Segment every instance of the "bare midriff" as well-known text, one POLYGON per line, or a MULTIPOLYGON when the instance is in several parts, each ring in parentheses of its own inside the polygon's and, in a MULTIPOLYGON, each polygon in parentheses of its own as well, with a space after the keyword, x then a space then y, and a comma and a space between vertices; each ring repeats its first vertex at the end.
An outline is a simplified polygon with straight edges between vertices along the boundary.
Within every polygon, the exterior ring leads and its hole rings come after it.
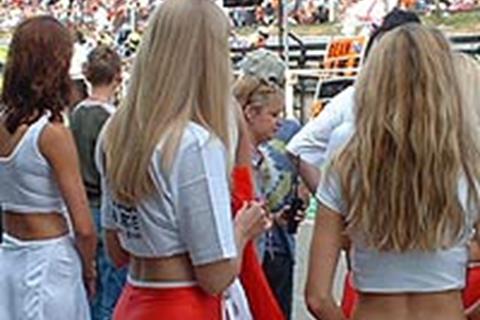
POLYGON ((37 240, 44 240, 59 237, 68 234, 68 227, 67 222, 62 214, 57 212, 41 213, 32 212, 30 213, 21 213, 9 212, 5 212, 3 217, 4 225, 4 232, 18 239, 26 241, 37 240))
POLYGON ((461 299, 461 292, 457 290, 444 291, 446 292, 432 293, 379 294, 364 293, 360 293, 357 307, 354 313, 353 320, 423 320, 427 319, 444 320, 466 320, 461 299))
POLYGON ((171 282, 194 281, 195 279, 192 263, 187 254, 181 254, 170 257, 154 258, 144 258, 131 256, 129 262, 129 273, 131 278, 138 281, 153 282, 171 282))

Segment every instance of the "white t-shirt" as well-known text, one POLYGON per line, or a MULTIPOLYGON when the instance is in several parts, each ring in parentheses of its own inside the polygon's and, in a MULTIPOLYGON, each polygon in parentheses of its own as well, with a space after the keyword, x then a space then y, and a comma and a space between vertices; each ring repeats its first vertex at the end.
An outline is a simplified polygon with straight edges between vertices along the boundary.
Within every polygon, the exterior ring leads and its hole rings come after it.
POLYGON ((354 123, 350 121, 346 121, 341 124, 336 128, 332 132, 327 146, 326 155, 326 159, 329 160, 340 150, 344 147, 353 135, 354 133, 354 123))
MULTIPOLYGON (((355 288, 361 292, 382 293, 423 292, 437 292, 460 289, 465 286, 466 270, 468 259, 468 249, 467 244, 473 229, 473 224, 478 218, 477 210, 468 203, 468 186, 464 177, 460 177, 458 184, 458 200, 466 212, 465 221, 466 228, 463 237, 454 245, 448 249, 425 252, 414 250, 401 253, 376 250, 368 247, 363 243, 361 235, 351 237, 352 243, 350 254, 355 288)), ((327 167, 316 193, 316 198, 319 203, 345 217, 347 213, 347 206, 345 202, 338 172, 332 167, 327 167)), ((332 134, 328 148, 328 157, 330 157, 352 137, 355 130, 352 122, 346 122, 336 129, 332 134)))
POLYGON ((114 201, 106 182, 103 166, 101 147, 103 131, 100 135, 96 155, 96 163, 102 178, 102 224, 104 228, 117 230, 122 248, 132 254, 141 257, 167 257, 186 252, 192 260, 193 265, 201 265, 225 259, 236 258, 237 252, 233 227, 225 148, 221 141, 200 125, 190 122, 186 127, 170 171, 165 173, 162 167, 162 151, 159 146, 155 149, 151 159, 150 170, 155 186, 160 189, 133 206, 128 206, 114 201))
POLYGON ((335 129, 345 122, 353 122, 354 116, 353 112, 354 106, 354 95, 355 91, 353 86, 350 86, 333 98, 325 108, 319 115, 304 126, 291 140, 287 146, 287 151, 312 165, 319 167, 324 164, 327 159, 327 148, 332 134, 335 129))

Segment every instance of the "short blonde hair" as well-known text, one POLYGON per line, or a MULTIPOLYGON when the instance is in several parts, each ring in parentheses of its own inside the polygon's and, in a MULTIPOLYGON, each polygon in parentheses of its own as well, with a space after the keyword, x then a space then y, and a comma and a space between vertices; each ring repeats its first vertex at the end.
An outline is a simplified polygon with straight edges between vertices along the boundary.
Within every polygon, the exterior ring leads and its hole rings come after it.
POLYGON ((279 97, 283 97, 284 92, 282 88, 273 82, 268 82, 252 75, 242 75, 235 83, 233 89, 233 95, 244 110, 246 106, 250 105, 261 108, 269 104, 272 98, 279 97))

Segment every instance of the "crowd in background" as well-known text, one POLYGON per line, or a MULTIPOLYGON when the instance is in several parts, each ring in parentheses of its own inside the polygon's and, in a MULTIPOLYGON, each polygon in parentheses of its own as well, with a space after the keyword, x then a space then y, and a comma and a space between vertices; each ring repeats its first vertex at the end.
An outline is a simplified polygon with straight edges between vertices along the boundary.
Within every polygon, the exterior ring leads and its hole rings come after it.
MULTIPOLYGON (((10 0, 3 0, 0 4, 0 31, 7 32, 23 18, 44 13, 50 14, 67 24, 89 42, 95 44, 99 43, 116 46, 122 55, 127 57, 134 51, 138 37, 142 34, 147 20, 154 7, 162 2, 162 0, 10 0), (136 38, 129 42, 129 37, 136 38)), ((350 35, 357 31, 357 26, 364 25, 379 24, 384 15, 396 6, 428 14, 436 10, 436 2, 432 0, 331 0, 290 0, 285 3, 283 10, 286 14, 289 24, 296 25, 313 25, 328 22, 332 18, 343 23, 342 33, 350 35)), ((281 0, 264 0, 257 5, 244 7, 224 8, 229 17, 233 27, 238 28, 247 26, 256 28, 256 32, 247 37, 239 36, 232 33, 231 42, 233 46, 252 47, 264 35, 269 35, 278 24, 281 0)), ((440 0, 439 7, 445 14, 449 12, 470 10, 475 8, 479 5, 479 0, 440 0)), ((217 4, 222 5, 222 0, 216 0, 217 4)))
POLYGON ((116 1, 118 12, 109 12, 106 2, 88 0, 81 9, 76 2, 46 2, 24 5, 18 1, 16 14, 23 20, 15 29, 6 67, 0 118, 0 200, 5 220, 4 241, 0 247, 0 319, 37 319, 111 319, 221 319, 226 311, 232 320, 289 319, 292 315, 296 230, 305 217, 305 204, 312 195, 319 204, 311 250, 305 296, 308 309, 316 319, 344 320, 351 315, 366 319, 441 319, 480 319, 480 299, 478 290, 480 229, 479 160, 478 64, 470 58, 453 52, 445 36, 438 30, 425 27, 414 13, 394 9, 369 38, 365 62, 357 83, 341 92, 315 119, 302 128, 297 121, 283 118, 285 65, 276 55, 261 49, 242 63, 241 74, 233 84, 228 39, 231 25, 224 12, 207 0, 168 0, 153 15, 146 29, 143 25, 153 2, 135 2, 139 13, 132 16, 116 1), (333 298, 331 286, 341 249, 350 252, 350 277, 345 280, 351 303, 342 309, 333 298), (129 86, 115 98, 125 76, 125 62, 134 59, 128 72, 129 86), (125 33, 124 26, 134 21, 135 29, 125 33), (42 10, 60 17, 36 16, 42 10))

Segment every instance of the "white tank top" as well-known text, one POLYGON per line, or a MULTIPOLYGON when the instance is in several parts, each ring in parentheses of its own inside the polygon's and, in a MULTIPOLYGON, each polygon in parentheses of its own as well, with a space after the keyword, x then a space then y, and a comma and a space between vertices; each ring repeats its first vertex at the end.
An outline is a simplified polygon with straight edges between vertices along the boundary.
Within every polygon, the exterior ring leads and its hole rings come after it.
POLYGON ((5 211, 9 211, 17 213, 43 213, 59 212, 64 214, 67 212, 65 203, 61 195, 54 177, 52 168, 45 157, 41 153, 39 149, 39 138, 42 131, 49 123, 49 113, 42 116, 28 128, 26 132, 9 156, 0 158, 0 204, 5 211))

